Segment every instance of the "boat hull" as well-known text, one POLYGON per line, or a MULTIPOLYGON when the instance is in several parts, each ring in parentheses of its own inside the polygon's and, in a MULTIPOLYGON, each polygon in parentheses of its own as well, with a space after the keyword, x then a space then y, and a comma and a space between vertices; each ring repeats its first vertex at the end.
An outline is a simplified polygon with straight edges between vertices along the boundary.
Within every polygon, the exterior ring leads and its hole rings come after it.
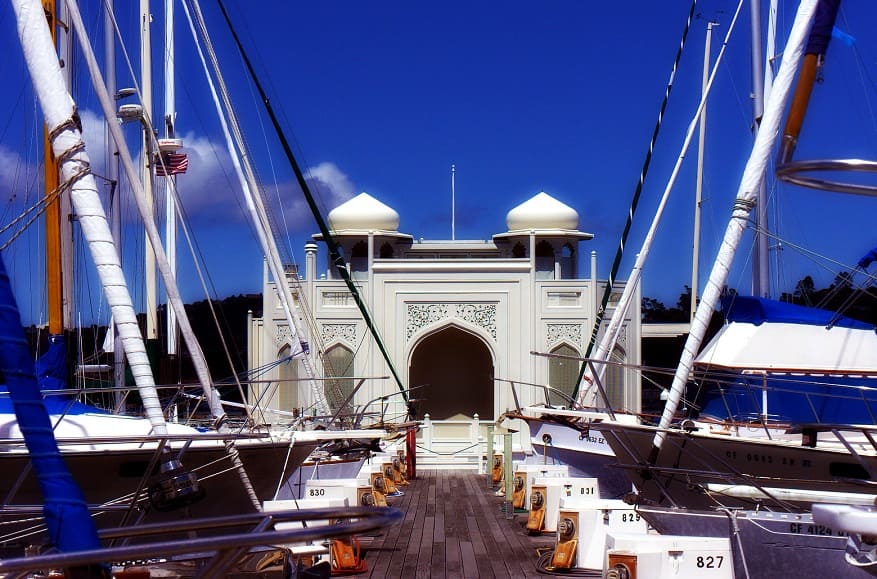
MULTIPOLYGON (((816 493, 828 490, 838 493, 873 493, 874 489, 866 468, 877 469, 877 456, 863 448, 859 454, 860 462, 844 448, 837 445, 820 447, 804 446, 791 440, 780 441, 674 430, 668 430, 661 451, 655 460, 650 460, 656 427, 605 422, 593 425, 593 429, 602 432, 615 453, 618 463, 624 467, 636 487, 640 503, 664 506, 679 506, 694 509, 710 509, 720 506, 734 508, 768 507, 785 510, 797 506, 794 500, 775 500, 768 496, 749 498, 707 491, 720 485, 744 485, 757 488, 780 488, 816 493)), ((806 501, 799 501, 798 507, 805 509, 808 505, 806 501)))
POLYGON ((531 418, 526 420, 530 431, 530 438, 535 454, 534 459, 542 463, 551 463, 568 465, 570 477, 599 478, 599 489, 601 498, 618 498, 632 490, 632 484, 624 470, 613 467, 617 462, 612 450, 601 433, 594 431, 585 434, 572 427, 554 422, 531 418))
MULTIPOLYGON (((142 485, 140 507, 145 507, 144 498, 152 477, 144 477, 156 455, 156 443, 142 444, 140 448, 115 448, 102 444, 94 448, 65 449, 62 454, 74 479, 82 490, 98 528, 107 528, 135 522, 157 522, 174 520, 184 517, 207 517, 251 512, 255 510, 248 494, 245 490, 221 440, 194 441, 182 454, 181 463, 186 470, 196 473, 201 487, 207 492, 205 498, 185 508, 169 512, 136 508, 126 517, 133 493, 142 485)), ((21 539, 23 529, 40 528, 42 496, 27 453, 19 449, 0 453, 0 488, 5 490, 5 503, 0 514, 0 543, 14 543, 21 539)), ((319 445, 318 441, 297 441, 290 446, 290 440, 264 439, 239 439, 235 445, 259 501, 272 499, 280 481, 288 477, 311 453, 319 445)))
POLYGON ((847 578, 872 577, 869 572, 847 565, 844 555, 847 541, 846 533, 815 523, 810 514, 739 511, 731 513, 670 508, 642 506, 637 510, 660 534, 714 537, 730 537, 734 561, 736 577, 843 577, 847 578), (732 532, 735 523, 738 530, 736 534, 732 532))

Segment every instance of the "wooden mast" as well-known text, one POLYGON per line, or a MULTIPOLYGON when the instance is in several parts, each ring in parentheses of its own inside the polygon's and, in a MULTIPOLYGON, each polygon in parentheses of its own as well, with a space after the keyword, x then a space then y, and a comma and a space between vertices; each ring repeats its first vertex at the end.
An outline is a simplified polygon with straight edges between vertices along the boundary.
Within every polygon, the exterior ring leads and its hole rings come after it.
MULTIPOLYGON (((45 215, 46 229, 46 271, 48 298, 48 322, 50 335, 58 335, 64 332, 62 263, 61 248, 61 200, 60 195, 48 204, 45 215)), ((45 195, 49 196, 59 188, 59 168, 53 152, 47 129, 44 124, 44 169, 45 195)), ((52 38, 53 43, 57 44, 57 20, 55 0, 42 0, 42 6, 45 12, 52 38)))

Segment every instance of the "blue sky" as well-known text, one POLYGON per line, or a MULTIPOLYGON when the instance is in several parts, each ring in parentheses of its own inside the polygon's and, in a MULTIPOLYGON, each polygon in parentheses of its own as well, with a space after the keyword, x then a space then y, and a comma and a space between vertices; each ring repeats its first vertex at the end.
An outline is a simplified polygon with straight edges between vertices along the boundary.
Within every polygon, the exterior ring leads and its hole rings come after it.
MULTIPOLYGON (((579 248, 582 256, 597 250, 599 277, 605 277, 612 262, 689 8, 689 2, 569 2, 404 2, 229 3, 232 15, 292 139, 302 165, 311 169, 325 211, 363 190, 398 210, 403 232, 428 239, 450 239, 450 165, 456 165, 456 238, 485 239, 506 230, 505 213, 542 190, 578 210, 581 230, 596 234, 579 248)), ((261 290, 262 265, 259 247, 245 222, 211 102, 182 17, 178 11, 178 132, 185 137, 192 170, 177 183, 218 297, 261 290)), ((853 45, 835 42, 829 50, 825 79, 816 89, 799 147, 799 158, 854 157, 877 159, 875 4, 869 0, 846 0, 837 26, 857 39, 853 45)), ((847 266, 877 244, 873 199, 817 192, 777 184, 771 187, 779 236, 783 239, 774 292, 789 291, 805 273, 826 285, 835 273, 790 248, 798 244, 847 266)), ((749 6, 734 31, 709 104, 705 170, 701 272, 705 277, 724 229, 750 145, 749 6)), ((706 22, 716 20, 712 55, 716 55, 737 2, 704 0, 699 4, 630 239, 620 277, 626 277, 672 168, 699 97, 706 22)), ((10 7, 0 7, 0 75, 7 89, 0 93, 0 110, 11 111, 0 120, 0 197, 5 203, 3 221, 39 192, 36 106, 26 83, 10 7)), ((263 182, 282 209, 291 253, 303 262, 303 244, 317 228, 295 187, 289 170, 216 8, 205 2, 205 13, 263 182)), ((695 152, 690 150, 646 269, 643 293, 671 304, 690 281, 695 152)), ((34 233, 10 247, 17 287, 28 320, 40 320, 38 251, 41 235, 34 233)), ((90 144, 100 159, 103 146, 96 104, 83 69, 75 80, 90 144)), ((136 68, 136 2, 118 2, 118 17, 136 68)), ((742 248, 728 284, 742 291, 748 290, 748 247, 742 248)), ((186 259, 181 257, 183 294, 189 300, 203 298, 186 259)), ((100 55, 102 34, 92 1, 84 9, 100 55)), ((160 69, 162 15, 156 14, 153 30, 156 76, 160 69)), ((780 8, 778 37, 784 41, 795 7, 780 8)), ((135 232, 126 237, 125 255, 139 255, 143 240, 135 232)), ((132 82, 120 59, 118 86, 132 82)), ((95 297, 95 290, 84 281, 80 293, 95 297)), ((125 129, 136 149, 136 130, 125 129)), ((157 79, 156 103, 160 103, 162 84, 157 79)))

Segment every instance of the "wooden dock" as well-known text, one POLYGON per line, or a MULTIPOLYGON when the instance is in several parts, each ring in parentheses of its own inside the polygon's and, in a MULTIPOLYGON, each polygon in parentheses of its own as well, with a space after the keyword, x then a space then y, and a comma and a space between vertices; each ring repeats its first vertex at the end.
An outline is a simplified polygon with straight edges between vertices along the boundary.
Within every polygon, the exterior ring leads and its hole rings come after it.
POLYGON ((527 513, 517 513, 510 520, 502 510, 503 499, 488 488, 487 477, 470 470, 418 470, 416 480, 402 488, 406 496, 387 498, 391 505, 403 512, 403 519, 375 536, 361 538, 368 571, 354 576, 378 578, 445 578, 450 579, 535 577, 539 575, 536 565, 540 549, 554 547, 554 533, 529 537, 525 528, 527 513))

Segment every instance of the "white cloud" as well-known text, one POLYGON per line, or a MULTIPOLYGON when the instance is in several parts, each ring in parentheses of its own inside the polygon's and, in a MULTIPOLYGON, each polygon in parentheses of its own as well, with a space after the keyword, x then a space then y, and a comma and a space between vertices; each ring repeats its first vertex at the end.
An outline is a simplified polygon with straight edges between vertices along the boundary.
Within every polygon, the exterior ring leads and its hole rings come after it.
POLYGON ((308 180, 317 185, 324 197, 324 201, 332 208, 337 206, 353 197, 355 192, 355 187, 346 174, 343 173, 334 163, 328 162, 323 162, 316 166, 309 169, 306 174, 308 180))
MULTIPOLYGON (((22 173, 22 167, 26 166, 25 160, 16 152, 0 143, 0 187, 2 187, 4 196, 8 195, 14 191, 18 175, 22 173)), ((32 168, 26 172, 32 172, 32 168)))
MULTIPOLYGON (((348 176, 332 162, 323 162, 305 171, 305 177, 309 188, 323 212, 322 218, 326 219, 329 211, 354 196, 355 186, 348 176)), ((317 230, 315 219, 297 183, 292 182, 278 185, 276 190, 267 192, 275 214, 281 221, 278 225, 290 232, 300 232, 311 233, 317 230)), ((287 232, 281 230, 281 235, 287 232)))
POLYGON ((86 150, 93 172, 99 175, 106 175, 106 157, 107 151, 104 121, 104 117, 90 110, 80 110, 80 116, 82 127, 82 136, 86 146, 86 150))
MULTIPOLYGON (((188 171, 177 179, 178 194, 190 220, 222 227, 241 224, 247 218, 239 181, 224 143, 190 132, 183 136, 184 150, 189 156, 188 171)), ((277 225, 291 232, 310 232, 316 230, 316 224, 300 189, 294 179, 275 184, 263 183, 266 200, 276 218, 277 225)), ((333 162, 322 162, 304 172, 309 186, 325 213, 354 196, 356 190, 352 180, 333 162)), ((107 148, 103 116, 91 110, 81 110, 80 115, 86 148, 94 173, 99 176, 106 176, 107 148)), ((0 144, 0 186, 7 191, 12 190, 23 171, 30 175, 37 167, 29 167, 19 153, 0 144)), ((129 140, 129 149, 136 162, 139 155, 140 142, 136 137, 137 131, 127 129, 123 132, 129 140)), ((163 179, 156 178, 156 196, 159 201, 163 198, 163 179)), ((124 213, 139 221, 135 211, 124 213)), ((127 180, 122 171, 120 178, 123 183, 127 180)), ((98 179, 99 191, 103 189, 98 179)))

